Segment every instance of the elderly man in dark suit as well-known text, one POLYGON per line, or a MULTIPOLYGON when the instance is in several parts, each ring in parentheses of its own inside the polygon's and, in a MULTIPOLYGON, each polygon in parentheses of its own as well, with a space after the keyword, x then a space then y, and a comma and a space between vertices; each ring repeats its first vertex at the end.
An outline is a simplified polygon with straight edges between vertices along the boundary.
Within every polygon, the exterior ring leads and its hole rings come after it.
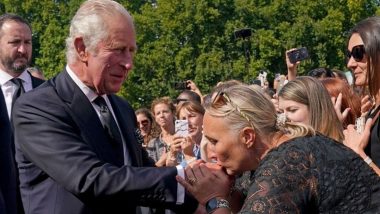
POLYGON ((13 104, 17 98, 25 92, 29 91, 41 84, 43 81, 33 77, 28 73, 26 69, 30 64, 32 55, 32 32, 30 24, 20 16, 13 14, 4 14, 0 16, 0 84, 1 88, 0 93, 0 213, 4 214, 23 213, 21 201, 18 190, 16 163, 14 157, 14 148, 13 137, 10 120, 11 113, 13 104))
POLYGON ((23 203, 26 213, 67 214, 92 213, 136 213, 136 206, 163 207, 172 209, 180 213, 192 213, 197 206, 196 202, 186 196, 182 186, 177 183, 175 176, 184 172, 180 167, 155 168, 138 141, 136 121, 133 109, 126 101, 116 96, 133 65, 133 57, 136 50, 135 31, 131 16, 121 4, 108 0, 90 0, 83 3, 71 21, 70 34, 66 41, 67 49, 67 65, 65 70, 26 96, 21 97, 15 104, 12 118, 15 131, 16 157, 19 167, 23 203))

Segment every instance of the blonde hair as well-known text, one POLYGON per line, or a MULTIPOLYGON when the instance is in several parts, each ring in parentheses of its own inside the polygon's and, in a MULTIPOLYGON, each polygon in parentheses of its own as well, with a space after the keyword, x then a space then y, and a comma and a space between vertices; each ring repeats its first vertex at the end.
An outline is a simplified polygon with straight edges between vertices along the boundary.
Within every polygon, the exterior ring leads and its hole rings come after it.
POLYGON ((276 125, 277 117, 275 108, 270 100, 261 89, 255 87, 251 87, 247 85, 241 84, 222 89, 221 91, 217 92, 212 101, 206 108, 206 112, 212 116, 217 117, 223 117, 231 129, 240 130, 246 127, 250 127, 254 128, 257 134, 262 137, 265 136, 270 136, 278 132, 285 134, 291 139, 297 137, 315 134, 314 130, 309 126, 302 124, 289 122, 285 122, 279 129, 276 125), (218 96, 222 96, 221 93, 229 97, 230 102, 224 98, 225 102, 221 105, 217 104, 218 96))
POLYGON ((342 142, 344 138, 343 132, 343 128, 342 124, 337 116, 329 94, 326 89, 320 81, 311 77, 303 76, 298 78, 287 83, 279 92, 278 96, 286 100, 291 100, 296 102, 301 103, 307 106, 309 111, 309 125, 322 134, 327 136, 337 141, 342 142))

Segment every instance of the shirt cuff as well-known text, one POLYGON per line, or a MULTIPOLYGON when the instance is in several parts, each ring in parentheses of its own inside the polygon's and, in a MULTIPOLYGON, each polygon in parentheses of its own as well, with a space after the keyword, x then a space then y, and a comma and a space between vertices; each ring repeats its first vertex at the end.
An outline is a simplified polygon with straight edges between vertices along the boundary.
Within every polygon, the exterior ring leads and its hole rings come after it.
MULTIPOLYGON (((177 183, 177 199, 176 204, 183 204, 184 202, 185 194, 185 190, 183 186, 179 183, 177 183)), ((184 170, 183 166, 179 165, 176 166, 177 170, 177 174, 183 178, 185 178, 184 170)))

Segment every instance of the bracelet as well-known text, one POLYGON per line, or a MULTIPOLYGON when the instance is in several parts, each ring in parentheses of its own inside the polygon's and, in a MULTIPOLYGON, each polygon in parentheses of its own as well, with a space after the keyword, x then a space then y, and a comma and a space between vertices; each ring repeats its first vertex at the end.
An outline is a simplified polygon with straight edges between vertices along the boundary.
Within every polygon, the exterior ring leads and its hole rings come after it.
POLYGON ((368 156, 363 160, 369 165, 373 162, 371 158, 368 156))

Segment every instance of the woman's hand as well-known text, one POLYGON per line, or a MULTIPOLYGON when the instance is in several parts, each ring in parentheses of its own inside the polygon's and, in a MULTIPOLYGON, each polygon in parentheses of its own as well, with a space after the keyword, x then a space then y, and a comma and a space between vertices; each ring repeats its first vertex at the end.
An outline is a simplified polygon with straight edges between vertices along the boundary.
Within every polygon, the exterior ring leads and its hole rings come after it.
POLYGON ((181 144, 181 148, 184 155, 187 156, 194 157, 194 153, 193 150, 195 143, 190 136, 183 138, 183 140, 181 144))
POLYGON ((166 165, 167 156, 167 152, 165 151, 164 151, 161 156, 160 159, 154 164, 158 167, 161 167, 166 165))
POLYGON ((372 123, 372 119, 368 119, 366 122, 364 130, 361 134, 356 131, 354 125, 348 125, 347 129, 344 130, 343 133, 345 137, 344 144, 345 145, 350 148, 362 157, 363 159, 367 157, 367 156, 364 151, 365 148, 368 144, 370 135, 370 131, 372 123))
POLYGON ((181 136, 175 135, 174 136, 171 143, 170 144, 170 151, 173 152, 181 152, 182 150, 182 144, 185 140, 185 138, 181 136))
POLYGON ((219 168, 214 167, 211 169, 207 167, 205 163, 197 163, 192 166, 185 169, 186 179, 181 178, 180 176, 176 176, 177 181, 181 184, 203 205, 205 205, 207 201, 214 197, 227 198, 229 194, 232 183, 232 179, 219 167, 219 168))
POLYGON ((286 51, 286 62, 288 74, 288 80, 290 81, 295 79, 297 74, 297 66, 301 63, 298 61, 295 63, 294 64, 290 62, 288 55, 288 52, 290 52, 294 50, 296 50, 296 48, 292 48, 292 49, 286 51))
POLYGON ((350 108, 346 108, 343 112, 341 111, 342 97, 342 93, 339 93, 338 97, 331 97, 332 102, 334 106, 334 109, 340 122, 343 123, 344 123, 345 119, 347 118, 348 114, 349 113, 351 109, 350 108))
POLYGON ((367 95, 363 97, 361 101, 361 114, 362 116, 366 116, 367 115, 369 110, 372 108, 373 104, 371 97, 368 95, 367 95))

